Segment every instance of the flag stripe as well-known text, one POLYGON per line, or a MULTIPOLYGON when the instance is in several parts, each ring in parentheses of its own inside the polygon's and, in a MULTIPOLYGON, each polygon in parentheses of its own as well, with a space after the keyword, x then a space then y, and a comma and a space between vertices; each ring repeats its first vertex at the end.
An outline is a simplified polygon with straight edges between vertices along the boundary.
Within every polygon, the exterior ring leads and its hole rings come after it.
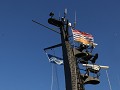
POLYGON ((76 41, 80 42, 86 45, 87 45, 93 44, 98 45, 94 43, 94 38, 91 34, 84 32, 82 32, 78 30, 72 30, 73 35, 73 39, 76 41))

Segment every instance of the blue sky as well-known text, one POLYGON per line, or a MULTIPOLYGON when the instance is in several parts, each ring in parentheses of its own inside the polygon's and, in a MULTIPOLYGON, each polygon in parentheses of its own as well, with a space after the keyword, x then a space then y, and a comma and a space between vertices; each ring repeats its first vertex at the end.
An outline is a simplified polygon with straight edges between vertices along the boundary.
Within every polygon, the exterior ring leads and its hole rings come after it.
MULTIPOLYGON (((49 14, 52 10, 55 14, 55 17, 58 18, 60 12, 60 16, 63 16, 64 9, 66 8, 68 9, 68 13, 67 17, 72 24, 74 21, 74 13, 76 10, 77 18, 77 23, 76 28, 83 31, 90 33, 94 36, 95 41, 99 45, 95 48, 94 53, 99 53, 99 57, 96 63, 103 65, 108 65, 111 67, 108 71, 112 87, 113 90, 118 90, 120 87, 120 73, 119 66, 120 62, 119 58, 120 44, 120 7, 120 1, 118 0, 61 0, 0 0, 0 90, 50 90, 51 78, 51 65, 48 61, 46 56, 43 50, 43 48, 56 44, 60 42, 60 36, 57 34, 51 31, 32 22, 32 18, 33 19, 52 28, 54 26, 49 25, 47 21, 49 17, 49 14)), ((106 75, 105 70, 101 70, 101 74, 100 79, 101 83, 95 86, 91 85, 85 86, 87 90, 109 90, 109 87, 106 75)), ((65 90, 64 83, 63 66, 56 66, 57 68, 59 78, 60 90, 65 90)), ((61 54, 56 51, 55 52, 57 54, 61 54)))

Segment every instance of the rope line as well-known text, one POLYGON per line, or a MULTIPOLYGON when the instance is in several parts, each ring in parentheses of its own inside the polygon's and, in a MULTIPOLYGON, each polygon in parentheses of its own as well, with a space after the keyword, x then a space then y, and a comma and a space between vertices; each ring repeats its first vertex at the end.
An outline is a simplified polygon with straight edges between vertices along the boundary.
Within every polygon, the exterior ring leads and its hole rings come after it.
POLYGON ((118 84, 120 88, 120 78, 118 74, 118 84))
POLYGON ((109 77, 107 70, 106 69, 106 73, 109 85, 110 90, 112 90, 112 89, 109 77))
MULTIPOLYGON (((56 84, 56 86, 57 90, 59 90, 59 85, 57 72, 56 64, 52 63, 52 77, 51 86, 51 90, 53 90, 54 84, 54 78, 56 81, 57 86, 56 84)), ((55 57, 55 52, 53 48, 52 50, 55 57)))
POLYGON ((53 71, 54 67, 53 69, 53 63, 52 66, 52 75, 51 79, 52 77, 51 86, 51 90, 53 90, 53 81, 54 77, 53 79, 54 76, 53 71))
POLYGON ((55 73, 57 86, 57 90, 59 90, 59 80, 58 79, 57 68, 55 64, 55 73))

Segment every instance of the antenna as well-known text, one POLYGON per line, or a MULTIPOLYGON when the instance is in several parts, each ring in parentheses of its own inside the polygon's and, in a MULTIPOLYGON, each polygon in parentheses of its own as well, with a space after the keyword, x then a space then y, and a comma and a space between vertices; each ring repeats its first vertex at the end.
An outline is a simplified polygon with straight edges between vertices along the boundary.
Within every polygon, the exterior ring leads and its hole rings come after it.
POLYGON ((65 9, 64 15, 64 19, 66 17, 67 13, 67 9, 65 9))
POLYGON ((76 10, 75 12, 75 18, 74 27, 75 29, 76 23, 76 10))
POLYGON ((60 16, 60 11, 59 14, 59 21, 61 19, 60 16))

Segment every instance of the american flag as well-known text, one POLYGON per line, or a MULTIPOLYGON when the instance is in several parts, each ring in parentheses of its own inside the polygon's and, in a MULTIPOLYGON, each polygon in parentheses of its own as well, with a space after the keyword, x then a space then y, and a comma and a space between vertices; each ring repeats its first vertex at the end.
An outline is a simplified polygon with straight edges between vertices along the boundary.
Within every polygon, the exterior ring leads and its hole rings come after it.
POLYGON ((75 41, 80 42, 86 45, 93 45, 91 44, 98 45, 94 43, 94 38, 91 34, 84 32, 82 32, 78 30, 73 30, 72 28, 73 37, 75 41))

